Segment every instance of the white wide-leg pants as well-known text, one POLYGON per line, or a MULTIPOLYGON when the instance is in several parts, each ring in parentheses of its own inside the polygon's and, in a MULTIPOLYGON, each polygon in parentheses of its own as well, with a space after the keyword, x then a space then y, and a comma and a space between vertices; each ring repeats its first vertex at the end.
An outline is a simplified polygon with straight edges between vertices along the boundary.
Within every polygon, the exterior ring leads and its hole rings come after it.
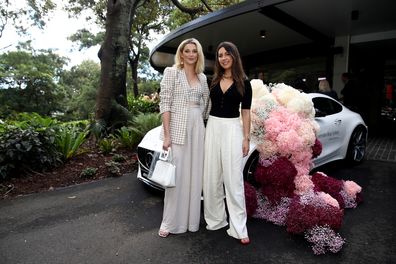
POLYGON ((199 230, 200 221, 202 186, 203 181, 204 143, 205 129, 202 117, 200 106, 190 105, 187 124, 187 131, 184 145, 172 144, 173 163, 176 165, 176 187, 172 188, 166 188, 165 191, 163 217, 160 229, 174 234, 183 233, 187 231, 195 232, 199 230))
POLYGON ((222 118, 209 116, 205 137, 205 154, 203 187, 204 203, 204 215, 208 230, 217 230, 227 225, 227 218, 224 197, 226 200, 229 217, 229 228, 227 232, 230 236, 239 239, 248 237, 246 224, 247 218, 244 189, 242 161, 243 161, 242 144, 243 138, 242 127, 239 118, 222 118))

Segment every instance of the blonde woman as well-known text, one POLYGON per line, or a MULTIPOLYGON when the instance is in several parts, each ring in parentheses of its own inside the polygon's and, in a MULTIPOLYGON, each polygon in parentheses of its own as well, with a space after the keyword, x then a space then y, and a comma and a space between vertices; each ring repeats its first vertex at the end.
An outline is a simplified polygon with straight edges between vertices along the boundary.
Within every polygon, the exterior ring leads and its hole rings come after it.
POLYGON ((185 40, 179 45, 175 57, 175 65, 166 68, 160 86, 160 112, 162 116, 162 126, 161 137, 164 151, 171 148, 174 163, 176 167, 176 187, 165 189, 163 217, 158 236, 167 237, 170 233, 175 234, 183 233, 187 231, 195 232, 199 230, 204 154, 204 136, 205 132, 204 121, 208 115, 202 110, 207 109, 209 90, 206 77, 203 73, 204 67, 204 57, 201 45, 195 38, 185 40))
POLYGON ((338 96, 336 92, 333 90, 332 90, 330 85, 328 81, 326 80, 320 80, 319 85, 319 93, 322 93, 331 97, 336 100, 338 100, 338 96))

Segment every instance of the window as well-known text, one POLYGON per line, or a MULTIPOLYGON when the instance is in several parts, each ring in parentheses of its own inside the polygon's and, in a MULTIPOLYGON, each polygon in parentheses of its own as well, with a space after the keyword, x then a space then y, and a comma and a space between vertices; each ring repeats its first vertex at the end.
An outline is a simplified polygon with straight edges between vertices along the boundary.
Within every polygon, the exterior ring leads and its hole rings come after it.
POLYGON ((337 102, 331 99, 327 98, 319 97, 317 97, 312 99, 314 105, 315 111, 315 117, 322 117, 338 113, 342 111, 342 106, 337 102))

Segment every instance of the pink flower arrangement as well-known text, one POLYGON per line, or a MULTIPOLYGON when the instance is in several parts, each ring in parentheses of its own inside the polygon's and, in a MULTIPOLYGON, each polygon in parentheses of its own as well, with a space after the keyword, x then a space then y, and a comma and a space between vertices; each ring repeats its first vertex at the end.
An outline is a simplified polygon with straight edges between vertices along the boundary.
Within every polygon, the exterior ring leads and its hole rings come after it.
POLYGON ((256 181, 260 186, 256 188, 245 182, 245 191, 248 216, 262 219, 281 226, 286 226, 286 230, 293 234, 303 234, 307 241, 313 244, 312 248, 315 254, 323 254, 329 251, 335 253, 339 251, 345 242, 336 232, 341 226, 345 208, 355 208, 361 200, 361 187, 354 182, 334 179, 321 172, 309 175, 312 165, 312 159, 320 155, 323 147, 317 137, 319 127, 314 118, 315 113, 311 99, 305 94, 285 84, 272 84, 268 87, 256 80, 252 81, 253 95, 252 122, 252 139, 257 145, 260 157, 254 177, 256 181))

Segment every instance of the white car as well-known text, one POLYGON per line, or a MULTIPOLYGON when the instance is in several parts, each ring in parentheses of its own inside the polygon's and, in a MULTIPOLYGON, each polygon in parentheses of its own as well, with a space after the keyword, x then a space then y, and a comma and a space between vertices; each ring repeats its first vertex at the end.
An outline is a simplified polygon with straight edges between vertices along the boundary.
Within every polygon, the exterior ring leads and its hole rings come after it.
MULTIPOLYGON (((365 157, 368 129, 362 118, 359 114, 350 110, 337 101, 328 96, 318 93, 310 93, 315 110, 315 120, 319 125, 320 129, 318 134, 318 138, 322 145, 322 151, 320 155, 313 160, 315 168, 333 161, 345 159, 353 163, 360 163, 365 157)), ((158 159, 159 153, 162 148, 162 142, 159 138, 161 127, 156 127, 148 132, 139 144, 137 149, 138 153, 138 160, 139 164, 137 178, 153 188, 162 190, 164 188, 151 181, 148 177, 150 171, 152 171, 154 162, 158 159)), ((251 141, 249 154, 244 160, 244 179, 254 183, 253 173, 257 163, 259 154, 254 143, 251 141)))

